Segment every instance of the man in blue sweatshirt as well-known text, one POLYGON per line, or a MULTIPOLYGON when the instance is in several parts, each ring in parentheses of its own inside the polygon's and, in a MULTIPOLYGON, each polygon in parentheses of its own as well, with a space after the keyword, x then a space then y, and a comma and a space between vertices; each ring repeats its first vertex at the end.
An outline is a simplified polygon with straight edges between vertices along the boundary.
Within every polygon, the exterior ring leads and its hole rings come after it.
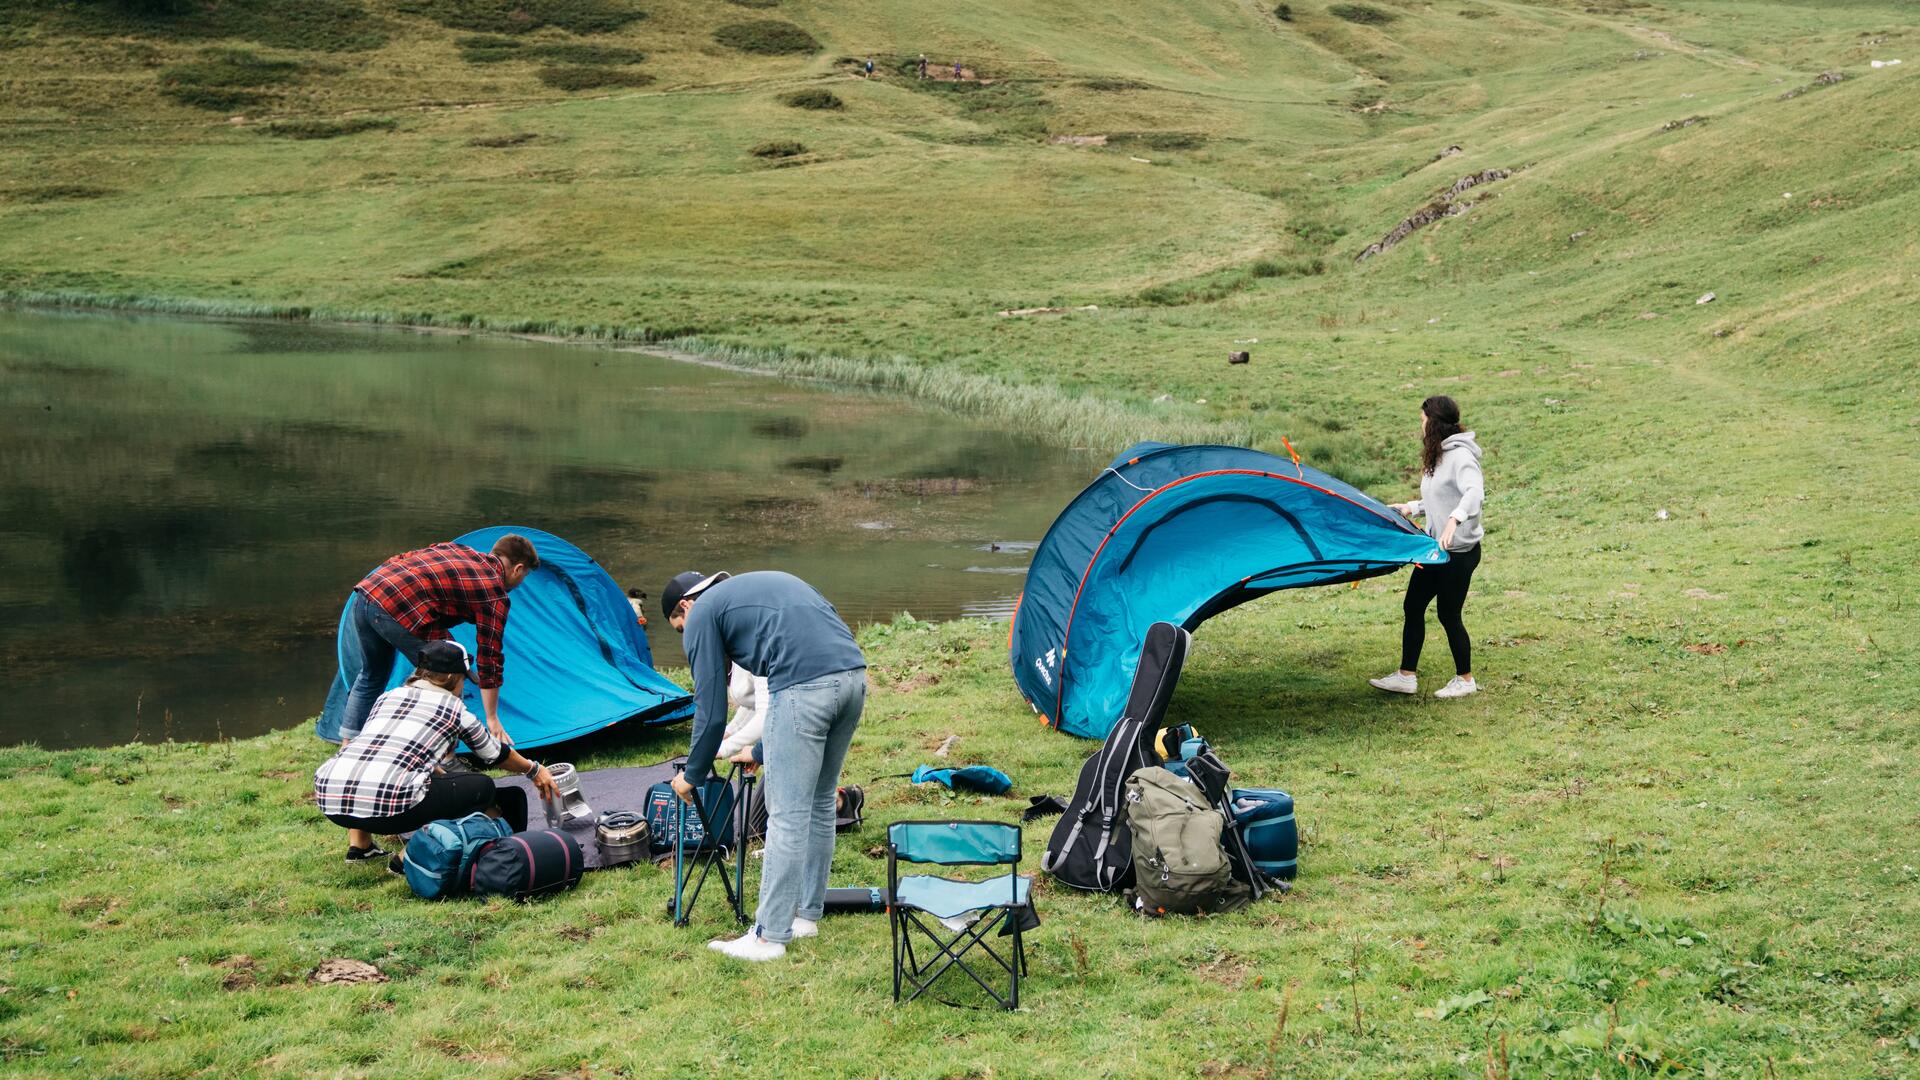
POLYGON ((743 960, 762 961, 780 958, 793 938, 815 936, 823 910, 835 836, 836 796, 841 769, 865 703, 866 663, 848 627, 819 592, 797 577, 777 571, 706 575, 690 570, 671 579, 661 599, 669 623, 682 635, 695 686, 695 714, 687 770, 673 781, 674 790, 687 803, 707 776, 725 728, 730 663, 766 679, 770 696, 760 748, 771 765, 763 782, 769 821, 755 927, 741 938, 710 941, 710 948, 743 960))

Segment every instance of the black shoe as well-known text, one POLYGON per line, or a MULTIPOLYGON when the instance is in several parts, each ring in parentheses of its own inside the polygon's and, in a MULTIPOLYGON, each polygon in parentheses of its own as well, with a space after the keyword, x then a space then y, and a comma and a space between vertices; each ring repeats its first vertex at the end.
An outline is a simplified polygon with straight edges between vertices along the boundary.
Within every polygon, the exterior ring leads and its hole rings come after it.
POLYGON ((404 865, 402 856, 398 854, 390 855, 387 865, 388 872, 398 876, 404 876, 404 865))
POLYGON ((384 858, 390 854, 375 844, 365 848, 348 847, 344 860, 349 864, 367 862, 384 858))

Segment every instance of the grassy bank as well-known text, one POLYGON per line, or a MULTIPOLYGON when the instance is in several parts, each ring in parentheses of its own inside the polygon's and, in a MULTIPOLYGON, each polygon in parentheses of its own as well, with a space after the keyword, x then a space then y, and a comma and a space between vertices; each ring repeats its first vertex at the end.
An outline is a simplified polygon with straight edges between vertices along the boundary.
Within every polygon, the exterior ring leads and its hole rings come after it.
MULTIPOLYGON (((608 340, 901 391, 1107 450, 1148 434, 1294 442, 1312 462, 1395 500, 1409 492, 1418 399, 1452 392, 1488 450, 1488 548, 1467 613, 1486 693, 1460 702, 1378 700, 1362 681, 1392 664, 1399 611, 1394 579, 1264 600, 1207 624, 1173 712, 1208 733, 1245 780, 1294 791, 1309 841, 1295 894, 1224 919, 1146 924, 1101 899, 1043 890, 1031 988, 1019 1015, 889 1005, 881 924, 846 918, 770 972, 723 966, 660 913, 669 886, 651 872, 608 874, 541 906, 415 904, 396 882, 337 863, 338 836, 304 802, 322 748, 297 731, 236 744, 0 753, 15 794, 0 822, 0 1056, 26 1074, 680 1075, 747 1068, 826 1075, 1905 1076, 1920 1058, 1920 879, 1908 790, 1915 752, 1911 488, 1920 418, 1912 78, 1913 12, 1900 3, 1389 3, 1230 3, 905 5, 886 0, 735 5, 552 3, 509 25, 426 2, 319 5, 300 27, 238 0, 209 24, 102 15, 105 5, 12 5, 0 47, 0 288, 11 296, 226 314, 380 320, 608 340), (768 11, 820 42, 817 52, 769 53, 726 45, 768 11), (392 981, 369 987, 310 987, 305 975, 330 955, 373 961, 392 981), (328 139, 278 138, 262 128, 364 116, 394 121, 328 139), (1454 210, 1363 263, 1357 253, 1436 200, 1454 210), (549 66, 651 74, 567 92, 549 66), (901 68, 921 51, 973 74, 924 84, 901 68), (219 111, 182 101, 209 87, 251 100, 219 111), (795 108, 787 96, 823 87, 842 108, 795 108), (843 60, 873 51, 883 77, 854 79, 843 60), (1460 177, 1499 169, 1501 178, 1444 202, 1460 177)), ((956 760, 1005 767, 1023 794, 1066 791, 1088 746, 1039 731, 1005 675, 1004 626, 899 624, 864 631, 877 685, 849 770, 855 780, 909 769, 957 734, 956 760)), ((869 883, 882 822, 930 812, 1013 818, 1017 803, 947 799, 890 781, 875 786, 871 825, 839 846, 835 883, 869 883)), ((581 749, 582 765, 658 760, 681 745, 677 731, 581 749)))

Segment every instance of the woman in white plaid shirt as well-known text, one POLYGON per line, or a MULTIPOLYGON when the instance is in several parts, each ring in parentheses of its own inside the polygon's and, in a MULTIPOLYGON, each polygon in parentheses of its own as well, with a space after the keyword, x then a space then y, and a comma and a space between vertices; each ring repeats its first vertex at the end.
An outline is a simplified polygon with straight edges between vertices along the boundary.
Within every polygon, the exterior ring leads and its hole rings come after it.
POLYGON ((363 728, 315 772, 315 799, 323 815, 349 830, 348 863, 361 862, 388 856, 374 844, 373 835, 399 835, 435 820, 457 818, 475 812, 495 812, 519 832, 527 828, 528 808, 522 789, 499 787, 486 775, 444 769, 462 740, 481 763, 528 776, 545 799, 557 796, 551 774, 497 739, 475 715, 466 709, 460 695, 469 669, 466 649, 454 641, 431 641, 422 646, 419 666, 403 685, 378 697, 363 728))

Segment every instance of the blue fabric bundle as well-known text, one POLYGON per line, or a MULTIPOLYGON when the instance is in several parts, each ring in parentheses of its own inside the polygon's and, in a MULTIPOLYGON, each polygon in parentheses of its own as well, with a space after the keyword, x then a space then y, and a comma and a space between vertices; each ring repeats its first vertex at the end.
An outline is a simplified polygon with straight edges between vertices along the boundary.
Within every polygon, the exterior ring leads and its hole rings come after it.
POLYGON ((1011 789, 1012 782, 1009 776, 997 768, 976 765, 958 769, 948 768, 938 769, 925 765, 917 766, 911 777, 913 783, 937 782, 953 790, 965 790, 991 795, 1003 794, 1011 789))

